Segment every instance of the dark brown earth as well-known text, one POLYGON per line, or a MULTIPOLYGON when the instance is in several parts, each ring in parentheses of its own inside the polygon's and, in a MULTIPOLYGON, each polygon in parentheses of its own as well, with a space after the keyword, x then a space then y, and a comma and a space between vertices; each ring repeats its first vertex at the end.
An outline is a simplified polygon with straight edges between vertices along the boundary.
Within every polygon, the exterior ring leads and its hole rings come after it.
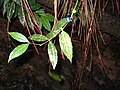
MULTIPOLYGON (((55 71, 57 73, 62 77, 62 81, 60 82, 56 81, 49 76, 48 73, 49 66, 48 59, 48 55, 46 49, 38 47, 40 54, 41 55, 37 55, 33 47, 31 46, 27 52, 18 58, 15 59, 9 63, 7 63, 8 58, 9 54, 14 47, 20 43, 10 39, 7 34, 7 28, 6 30, 7 24, 7 20, 1 16, 0 17, 0 90, 70 90, 74 86, 73 81, 75 80, 76 70, 76 62, 80 60, 81 58, 81 53, 80 46, 81 48, 81 43, 77 37, 76 36, 72 38, 73 43, 74 47, 74 53, 73 64, 71 65, 67 59, 63 60, 59 54, 59 62, 55 71)), ((102 33, 106 43, 104 46, 101 42, 101 49, 104 59, 104 60, 107 65, 108 70, 109 68, 109 73, 104 73, 104 72, 101 68, 99 63, 97 54, 94 55, 94 63, 92 72, 87 71, 87 73, 85 73, 83 82, 81 83, 82 89, 80 90, 120 90, 120 17, 118 16, 113 16, 109 14, 105 14, 105 16, 99 21, 101 28, 102 33)), ((21 32, 26 35, 27 35, 27 33, 26 29, 22 27, 18 20, 13 20, 13 23, 10 24, 10 31, 16 31, 21 32)))

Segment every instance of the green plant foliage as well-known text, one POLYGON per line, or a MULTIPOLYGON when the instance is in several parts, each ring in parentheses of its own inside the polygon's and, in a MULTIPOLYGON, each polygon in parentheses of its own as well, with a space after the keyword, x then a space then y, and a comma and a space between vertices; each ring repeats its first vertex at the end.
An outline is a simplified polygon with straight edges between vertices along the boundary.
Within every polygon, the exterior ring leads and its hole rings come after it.
POLYGON ((56 66, 58 61, 58 57, 56 48, 54 44, 50 41, 48 44, 48 53, 50 61, 53 67, 54 70, 56 66))
POLYGON ((67 22, 66 18, 64 18, 62 19, 56 23, 54 27, 53 26, 53 30, 58 31, 56 30, 60 30, 63 26, 66 26, 64 25, 68 23, 67 22))
POLYGON ((8 6, 9 0, 4 0, 3 5, 3 16, 4 16, 7 10, 8 6))
POLYGON ((42 23, 42 24, 46 30, 51 31, 51 27, 50 23, 47 18, 46 19, 43 15, 42 17, 41 15, 40 20, 42 23))
POLYGON ((24 42, 29 43, 28 39, 22 34, 17 32, 9 32, 8 34, 14 39, 20 42, 24 42))
POLYGON ((38 9, 40 10, 35 11, 35 17, 41 27, 43 26, 46 30, 51 31, 51 27, 50 22, 54 22, 54 16, 52 16, 52 15, 48 13, 46 14, 43 9, 38 9))
POLYGON ((48 40, 49 39, 45 36, 40 34, 34 34, 29 37, 32 41, 33 40, 39 42, 48 40))
MULTIPOLYGON (((68 34, 62 30, 66 27, 66 26, 68 23, 67 19, 65 18, 62 19, 55 24, 53 28, 51 28, 51 22, 54 22, 54 16, 48 13, 45 13, 43 9, 41 9, 41 5, 34 0, 28 0, 28 3, 30 4, 30 8, 31 8, 33 12, 38 24, 39 24, 42 30, 42 26, 43 27, 50 32, 45 36, 41 34, 34 34, 30 36, 29 37, 30 40, 33 40, 37 42, 41 42, 42 43, 41 46, 47 43, 48 41, 48 53, 50 60, 51 63, 53 67, 53 69, 55 69, 58 61, 58 54, 57 50, 55 46, 52 42, 51 40, 54 38, 61 32, 59 40, 60 44, 60 46, 63 52, 70 61, 72 64, 72 45, 71 40, 68 34)), ((3 5, 3 16, 5 13, 7 17, 9 22, 10 22, 11 19, 15 17, 18 17, 22 25, 24 26, 25 22, 24 20, 26 19, 26 22, 31 29, 34 30, 34 24, 35 24, 33 19, 31 15, 28 11, 26 11, 26 5, 25 7, 23 2, 21 5, 20 0, 1 0, 0 6, 1 5, 3 5), (24 13, 25 16, 23 16, 23 12, 24 13), (22 10, 23 8, 23 11, 22 10)), ((8 34, 14 39, 20 42, 25 43, 25 44, 18 45, 14 50, 10 53, 8 62, 9 62, 13 59, 23 54, 28 48, 30 43, 28 39, 22 34, 17 32, 9 32, 8 34)), ((61 81, 61 79, 59 75, 52 73, 50 73, 50 76, 56 80, 59 81, 61 81)), ((28 6, 27 8, 29 8, 29 5, 28 6)), ((37 43, 36 45, 38 45, 37 43)))
POLYGON ((17 6, 18 10, 17 8, 17 14, 20 22, 24 27, 24 18, 22 14, 22 7, 21 6, 17 6))
POLYGON ((34 28, 31 22, 30 23, 30 19, 32 22, 32 18, 30 17, 28 17, 28 13, 26 12, 25 14, 26 20, 28 24, 29 27, 33 30, 34 30, 34 28))
POLYGON ((54 30, 47 34, 47 36, 46 36, 49 40, 49 41, 56 37, 60 32, 61 30, 62 32, 62 28, 56 31, 54 30))
POLYGON ((7 16, 9 23, 15 11, 15 3, 13 2, 11 3, 9 3, 7 9, 7 16))
POLYGON ((13 59, 20 56, 21 55, 28 49, 29 44, 23 44, 19 45, 15 48, 13 50, 10 54, 9 56, 8 63, 13 59))
POLYGON ((28 1, 30 5, 30 6, 36 3, 36 0, 28 0, 28 1))
MULTIPOLYGON (((5 15, 6 13, 9 23, 11 19, 17 17, 17 15, 22 25, 24 26, 24 18, 25 18, 29 27, 33 30, 34 30, 34 28, 33 24, 34 24, 33 20, 31 16, 30 17, 28 11, 27 13, 25 6, 24 8, 24 3, 22 4, 20 4, 20 0, 11 0, 13 1, 9 0, 1 0, 0 5, 4 6, 3 7, 3 15, 5 15), (25 14, 25 17, 23 17, 23 13, 25 14), (22 10, 23 7, 23 11, 22 10)), ((35 15, 35 17, 37 21, 41 28, 42 28, 42 25, 46 30, 51 31, 51 27, 50 22, 54 22, 54 16, 51 16, 53 15, 47 13, 47 14, 45 13, 43 9, 41 9, 41 4, 37 2, 35 1, 37 0, 28 0, 29 5, 27 6, 31 8, 35 15)))
POLYGON ((64 18, 62 19, 56 23, 52 30, 47 36, 49 39, 50 40, 57 36, 60 32, 61 31, 63 30, 63 25, 64 27, 66 23, 67 25, 67 21, 66 18, 64 18))
POLYGON ((40 15, 45 15, 45 13, 43 9, 38 9, 40 10, 35 11, 35 14, 39 15, 42 16, 40 15))
POLYGON ((42 27, 42 23, 40 17, 39 18, 38 14, 34 13, 34 15, 36 19, 36 20, 38 23, 40 27, 42 27))
POLYGON ((62 31, 59 38, 60 46, 61 49, 65 55, 70 61, 72 64, 73 51, 73 49, 71 39, 69 35, 64 31, 62 31))
POLYGON ((44 17, 45 18, 49 21, 54 22, 54 16, 48 13, 47 13, 43 15, 44 17))
POLYGON ((40 3, 37 3, 36 0, 28 0, 28 1, 30 5, 32 10, 35 11, 39 9, 40 9, 41 6, 40 3))
POLYGON ((20 0, 13 0, 16 4, 20 5, 20 0))
POLYGON ((54 72, 49 72, 49 76, 55 80, 61 82, 62 78, 61 80, 61 76, 54 72))
POLYGON ((16 8, 19 3, 20 6, 20 0, 12 0, 14 1, 9 0, 5 0, 1 2, 3 6, 3 17, 5 14, 5 12, 9 22, 10 22, 11 18, 15 18, 16 16, 16 12, 17 12, 16 8))
MULTIPOLYGON (((31 9, 34 11, 40 9, 41 5, 39 3, 35 3, 31 5, 31 9)), ((33 0, 31 0, 31 1, 32 1, 33 0)))

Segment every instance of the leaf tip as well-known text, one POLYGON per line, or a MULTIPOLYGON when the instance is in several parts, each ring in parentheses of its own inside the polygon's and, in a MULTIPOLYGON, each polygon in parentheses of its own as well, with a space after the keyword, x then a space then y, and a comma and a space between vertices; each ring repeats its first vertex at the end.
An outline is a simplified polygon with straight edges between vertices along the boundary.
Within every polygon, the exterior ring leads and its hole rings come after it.
POLYGON ((70 59, 70 64, 72 64, 72 59, 70 59))
POLYGON ((12 59, 8 59, 8 64, 11 60, 12 59))
POLYGON ((53 70, 55 70, 56 66, 53 66, 53 70))

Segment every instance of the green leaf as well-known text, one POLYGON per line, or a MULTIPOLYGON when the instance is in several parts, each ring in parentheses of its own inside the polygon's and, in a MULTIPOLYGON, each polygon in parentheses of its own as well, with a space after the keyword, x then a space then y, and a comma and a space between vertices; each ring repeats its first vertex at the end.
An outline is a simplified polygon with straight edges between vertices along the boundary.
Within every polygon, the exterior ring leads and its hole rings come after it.
POLYGON ((72 64, 73 51, 73 49, 71 39, 69 35, 64 31, 62 31, 59 38, 60 46, 61 49, 65 55, 70 61, 72 64))
POLYGON ((54 22, 54 16, 48 13, 43 15, 44 17, 45 18, 52 22, 54 22))
POLYGON ((16 8, 17 8, 18 5, 15 6, 15 11, 13 15, 12 19, 16 19, 17 15, 18 17, 18 12, 16 8))
POLYGON ((32 20, 31 15, 29 20, 28 13, 25 13, 25 16, 29 27, 33 30, 34 30, 34 28, 31 22, 30 23, 30 18, 32 22, 32 20))
POLYGON ((49 39, 45 36, 40 34, 34 34, 29 37, 31 40, 32 40, 40 42, 41 41, 45 41, 49 39))
MULTIPOLYGON (((31 5, 31 9, 35 11, 39 9, 40 9, 41 5, 39 3, 35 3, 31 5)), ((31 0, 31 1, 32 1, 33 0, 31 0)))
POLYGON ((42 9, 35 11, 35 14, 40 15, 40 16, 45 14, 44 10, 42 9))
POLYGON ((56 48, 54 44, 50 41, 48 45, 48 53, 50 60, 51 63, 53 67, 54 70, 56 66, 58 61, 58 57, 56 48))
POLYGON ((64 18, 62 19, 56 23, 52 30, 47 36, 49 39, 50 40, 57 36, 59 34, 57 33, 61 33, 59 32, 63 30, 63 25, 64 27, 66 23, 67 25, 67 21, 66 18, 64 18))
POLYGON ((34 15, 40 27, 42 28, 42 23, 39 16, 35 13, 34 14, 34 15))
POLYGON ((62 32, 62 27, 61 29, 54 31, 56 30, 54 30, 47 34, 47 36, 46 36, 49 40, 49 41, 53 39, 55 37, 60 33, 61 30, 62 32))
POLYGON ((41 18, 40 18, 43 26, 45 26, 43 27, 49 31, 51 31, 51 26, 49 21, 43 16, 41 16, 41 18))
POLYGON ((16 4, 20 5, 20 0, 13 0, 16 4))
POLYGON ((22 10, 21 6, 16 7, 19 9, 17 9, 18 15, 18 17, 20 22, 24 27, 24 18, 22 14, 22 10))
POLYGON ((8 7, 9 0, 4 0, 3 7, 3 17, 6 12, 8 7))
POLYGON ((31 7, 32 4, 35 4, 36 0, 28 0, 28 1, 31 7))
POLYGON ((7 8, 7 17, 10 23, 10 20, 12 17, 15 11, 15 3, 13 1, 11 4, 10 2, 7 8))
POLYGON ((54 72, 49 72, 49 76, 55 80, 61 82, 62 78, 61 80, 61 76, 54 72))
POLYGON ((23 45, 19 45, 15 48, 14 49, 10 54, 9 56, 8 63, 13 59, 20 56, 21 55, 28 49, 29 44, 21 44, 23 45))
POLYGON ((66 26, 64 25, 68 23, 67 22, 66 18, 64 18, 62 19, 56 23, 54 27, 53 26, 53 30, 55 30, 55 31, 60 29, 64 26, 66 26))
POLYGON ((8 34, 14 39, 20 42, 25 42, 29 43, 28 39, 22 34, 17 32, 9 32, 8 34))

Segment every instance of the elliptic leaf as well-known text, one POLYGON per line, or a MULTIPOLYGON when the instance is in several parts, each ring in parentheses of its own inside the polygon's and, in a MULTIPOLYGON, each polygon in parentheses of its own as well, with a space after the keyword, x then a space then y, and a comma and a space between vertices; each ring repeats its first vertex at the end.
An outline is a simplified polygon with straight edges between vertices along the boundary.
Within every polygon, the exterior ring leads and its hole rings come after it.
POLYGON ((58 61, 58 57, 56 48, 52 42, 50 41, 48 45, 48 53, 50 60, 51 63, 53 67, 54 70, 56 66, 58 61))
POLYGON ((17 6, 17 10, 18 14, 17 12, 20 23, 24 26, 24 18, 22 14, 22 10, 21 6, 17 6))
POLYGON ((10 0, 4 0, 3 5, 3 17, 6 12, 8 7, 7 8, 9 1, 10 0))
POLYGON ((42 9, 35 11, 35 14, 40 15, 40 16, 45 14, 44 10, 42 9))
POLYGON ((21 44, 23 45, 19 45, 15 48, 14 49, 10 54, 9 56, 8 63, 13 59, 20 56, 21 55, 28 49, 29 44, 21 44))
POLYGON ((61 49, 65 55, 70 61, 72 64, 73 51, 73 49, 71 39, 69 35, 64 31, 62 31, 59 38, 60 46, 61 49))
POLYGON ((68 19, 64 18, 62 19, 56 23, 54 27, 53 26, 53 30, 58 30, 62 28, 67 22, 67 20, 68 19))
POLYGON ((47 36, 49 39, 50 40, 57 36, 59 34, 57 33, 61 33, 59 32, 63 30, 63 25, 64 27, 67 22, 66 18, 64 18, 62 19, 56 23, 52 30, 47 36))
POLYGON ((15 3, 13 1, 11 4, 10 2, 7 8, 7 17, 10 23, 10 20, 12 17, 15 11, 15 3))
POLYGON ((45 41, 49 39, 45 36, 40 34, 34 34, 29 37, 31 40, 32 40, 40 42, 41 41, 45 41))
POLYGON ((55 80, 61 82, 62 79, 61 79, 60 75, 56 74, 58 73, 53 72, 49 72, 49 76, 55 80))
POLYGON ((46 19, 47 19, 52 22, 54 22, 54 16, 48 13, 43 15, 46 19))
POLYGON ((40 19, 40 15, 39 17, 38 14, 34 13, 34 15, 41 29, 42 27, 42 23, 40 19))
POLYGON ((14 39, 20 42, 25 42, 29 43, 28 39, 22 34, 17 32, 9 32, 8 34, 14 39))
POLYGON ((46 30, 47 29, 49 31, 51 31, 51 26, 49 21, 43 16, 41 16, 41 20, 42 24, 46 30))
POLYGON ((54 30, 47 34, 47 38, 50 40, 51 40, 55 37, 60 33, 61 30, 62 32, 62 27, 61 29, 54 31, 56 30, 54 30))
POLYGON ((36 1, 34 0, 28 0, 28 1, 30 5, 30 6, 36 3, 36 1))
MULTIPOLYGON (((33 4, 31 5, 31 9, 35 11, 36 10, 40 9, 41 5, 38 3, 33 4)), ((33 0, 31 0, 31 1, 32 1, 33 0)))
POLYGON ((29 18, 28 14, 30 13, 25 13, 25 16, 29 27, 33 30, 34 30, 34 28, 32 24, 32 18, 31 17, 29 18))

